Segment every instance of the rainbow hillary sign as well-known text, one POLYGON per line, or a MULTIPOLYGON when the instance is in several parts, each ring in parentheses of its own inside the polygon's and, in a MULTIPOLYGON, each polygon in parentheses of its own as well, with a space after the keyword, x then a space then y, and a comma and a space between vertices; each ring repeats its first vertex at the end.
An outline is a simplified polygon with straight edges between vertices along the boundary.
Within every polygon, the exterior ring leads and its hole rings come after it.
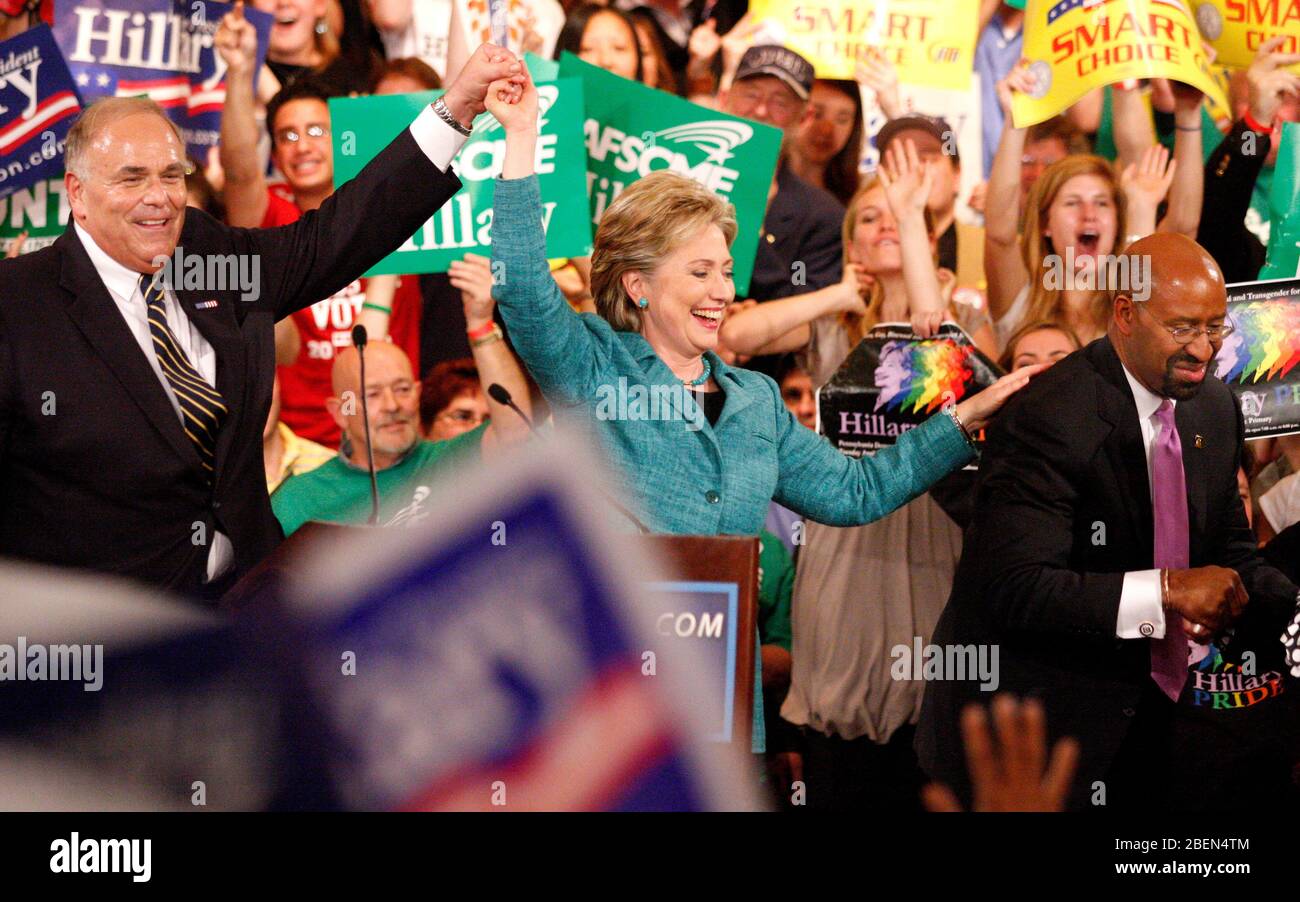
POLYGON ((966 333, 953 323, 945 323, 932 339, 921 339, 905 324, 881 324, 872 329, 848 357, 830 381, 818 391, 818 431, 826 435, 838 450, 853 457, 893 444, 902 433, 917 426, 949 404, 955 404, 985 388, 1002 374, 996 365, 977 350, 966 333))
POLYGON ((1300 279, 1283 279, 1232 285, 1228 289, 1228 319, 1235 329, 1225 339, 1216 357, 1216 375, 1231 387, 1241 406, 1247 438, 1260 438, 1300 432, 1300 279))

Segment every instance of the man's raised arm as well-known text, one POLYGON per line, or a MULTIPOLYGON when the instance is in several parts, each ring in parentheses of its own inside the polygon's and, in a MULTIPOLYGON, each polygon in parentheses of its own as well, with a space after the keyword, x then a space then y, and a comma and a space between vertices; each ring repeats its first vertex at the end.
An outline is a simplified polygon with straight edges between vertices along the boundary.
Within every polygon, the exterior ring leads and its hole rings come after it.
POLYGON ((260 166, 258 153, 259 133, 255 113, 254 83, 256 56, 256 29, 243 16, 243 3, 239 2, 222 20, 215 36, 215 45, 227 67, 226 82, 226 98, 221 119, 219 154, 224 176, 224 195, 228 224, 254 229, 262 223, 268 204, 266 180, 260 166))

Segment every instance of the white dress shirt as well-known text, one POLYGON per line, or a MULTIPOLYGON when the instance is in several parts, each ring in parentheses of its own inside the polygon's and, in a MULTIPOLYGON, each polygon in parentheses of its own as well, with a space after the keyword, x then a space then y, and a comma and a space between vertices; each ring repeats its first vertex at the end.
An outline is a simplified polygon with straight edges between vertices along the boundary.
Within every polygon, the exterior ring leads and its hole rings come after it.
MULTIPOLYGON (((1161 598, 1160 569, 1127 572, 1124 577, 1116 628, 1117 636, 1124 639, 1163 638, 1166 627, 1161 598), (1143 623, 1150 624, 1153 632, 1142 632, 1143 623)), ((1137 410, 1144 446, 1149 492, 1152 484, 1152 450, 1163 426, 1155 418, 1155 412, 1166 399, 1152 392, 1144 386, 1124 367, 1124 373, 1132 392, 1137 410)), ((1177 402, 1170 398, 1170 403, 1176 406, 1177 402)))
MULTIPOLYGON (((139 286, 140 273, 131 270, 108 255, 79 224, 74 222, 74 228, 94 267, 159 380, 179 420, 183 421, 183 415, 170 384, 158 362, 149 324, 147 307, 139 286)), ((180 348, 206 382, 216 387, 217 361, 215 350, 191 322, 172 291, 168 288, 164 293, 164 307, 169 327, 180 348)), ((467 138, 441 120, 431 107, 426 107, 411 125, 410 130, 418 145, 434 165, 444 172, 467 138)), ((226 572, 234 562, 233 547, 227 535, 215 530, 207 561, 207 582, 212 581, 226 572)))

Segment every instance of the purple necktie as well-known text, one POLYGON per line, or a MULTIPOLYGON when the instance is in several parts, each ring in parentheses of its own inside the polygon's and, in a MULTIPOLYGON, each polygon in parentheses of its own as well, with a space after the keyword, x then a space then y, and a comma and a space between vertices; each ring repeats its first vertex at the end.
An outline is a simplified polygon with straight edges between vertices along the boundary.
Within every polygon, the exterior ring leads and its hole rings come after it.
MULTIPOLYGON (((1161 569, 1186 569, 1189 564, 1189 523, 1181 444, 1174 422, 1174 408, 1171 400, 1164 399, 1154 414, 1161 428, 1153 448, 1151 469, 1154 524, 1154 567, 1161 569)), ((1151 640, 1151 676, 1169 698, 1176 702, 1187 679, 1188 647, 1180 616, 1176 612, 1165 610, 1165 637, 1151 640)))

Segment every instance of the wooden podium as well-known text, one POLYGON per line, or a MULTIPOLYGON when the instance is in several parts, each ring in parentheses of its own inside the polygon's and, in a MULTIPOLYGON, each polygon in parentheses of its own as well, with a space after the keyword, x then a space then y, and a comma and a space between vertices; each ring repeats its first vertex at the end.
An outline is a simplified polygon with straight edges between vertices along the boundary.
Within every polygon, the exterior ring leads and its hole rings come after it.
MULTIPOLYGON (((727 695, 731 711, 729 730, 721 730, 716 738, 749 753, 752 737, 757 610, 759 542, 755 536, 693 536, 654 534, 633 537, 644 544, 648 556, 662 564, 663 572, 646 574, 641 580, 646 590, 640 594, 651 604, 664 605, 671 599, 691 598, 706 610, 668 611, 658 614, 661 635, 672 641, 707 641, 709 650, 735 662, 724 675, 724 686, 716 687, 718 696, 727 695), (723 640, 719 649, 712 644, 714 638, 723 640)), ((365 532, 379 527, 357 526, 310 522, 301 527, 223 596, 220 607, 233 612, 273 601, 280 596, 319 541, 342 534, 365 532)))

